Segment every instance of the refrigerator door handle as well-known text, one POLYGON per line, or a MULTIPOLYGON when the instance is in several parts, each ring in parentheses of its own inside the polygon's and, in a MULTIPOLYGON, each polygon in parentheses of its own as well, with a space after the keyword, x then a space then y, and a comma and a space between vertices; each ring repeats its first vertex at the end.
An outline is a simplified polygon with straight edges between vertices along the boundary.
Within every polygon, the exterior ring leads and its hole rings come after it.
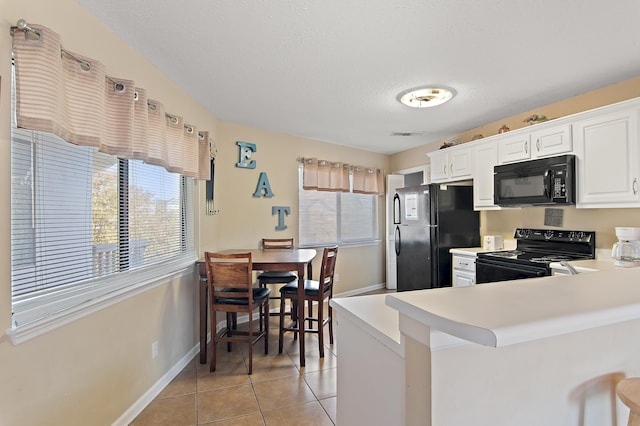
POLYGON ((393 201, 393 224, 400 224, 401 210, 399 194, 398 196, 397 192, 394 196, 393 201))
POLYGON ((395 233, 394 238, 395 236, 394 246, 395 244, 395 252, 397 256, 400 254, 401 242, 401 238, 399 226, 396 226, 395 233))

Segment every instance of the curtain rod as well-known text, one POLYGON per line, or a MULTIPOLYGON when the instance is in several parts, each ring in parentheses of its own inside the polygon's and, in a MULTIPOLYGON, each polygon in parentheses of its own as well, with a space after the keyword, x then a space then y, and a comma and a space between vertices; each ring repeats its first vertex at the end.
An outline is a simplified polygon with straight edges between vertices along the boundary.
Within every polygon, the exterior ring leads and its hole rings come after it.
MULTIPOLYGON (((10 36, 14 36, 15 31, 23 31, 26 37, 32 40, 39 40, 41 37, 41 32, 37 29, 32 28, 24 19, 19 19, 15 26, 10 26, 10 36)), ((91 68, 91 63, 88 61, 77 56, 61 47, 61 53, 69 56, 79 63, 81 68, 85 71, 89 71, 91 68)), ((125 84, 105 74, 105 78, 112 82, 116 91, 121 92, 125 90, 125 84)), ((165 116, 171 119, 174 123, 178 123, 178 117, 174 115, 165 112, 165 116)), ((183 126, 189 133, 193 133, 193 126, 186 124, 183 126)), ((147 102, 147 104, 153 108, 156 107, 155 103, 147 102)), ((199 132, 199 137, 203 139, 205 135, 199 132)), ((136 91, 135 100, 138 99, 136 91)))

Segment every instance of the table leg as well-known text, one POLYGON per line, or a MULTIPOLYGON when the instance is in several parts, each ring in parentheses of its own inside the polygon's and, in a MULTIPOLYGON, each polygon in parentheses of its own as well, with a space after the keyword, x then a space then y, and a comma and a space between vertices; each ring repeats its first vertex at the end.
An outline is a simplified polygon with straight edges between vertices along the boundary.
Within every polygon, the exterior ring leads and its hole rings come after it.
POLYGON ((199 283, 200 288, 199 291, 199 299, 200 321, 200 364, 206 364, 207 360, 207 333, 208 311, 207 307, 208 305, 207 301, 208 293, 208 284, 206 279, 200 278, 199 283))
POLYGON ((300 366, 303 367, 305 366, 305 336, 304 329, 305 331, 304 310, 305 305, 304 300, 304 266, 298 266, 298 289, 297 294, 298 304, 298 319, 297 323, 299 334, 298 338, 299 342, 300 362, 300 366))

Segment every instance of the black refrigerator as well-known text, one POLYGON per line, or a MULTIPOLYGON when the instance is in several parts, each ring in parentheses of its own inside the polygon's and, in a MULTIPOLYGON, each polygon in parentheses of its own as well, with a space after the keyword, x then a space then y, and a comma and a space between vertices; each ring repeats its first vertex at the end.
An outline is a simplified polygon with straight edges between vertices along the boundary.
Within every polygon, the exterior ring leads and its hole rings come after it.
POLYGON ((434 184, 398 188, 394 197, 393 220, 395 227, 395 248, 397 264, 397 291, 403 291, 434 288, 451 286, 451 248, 478 247, 480 243, 480 223, 479 212, 473 210, 473 190, 472 186, 434 184))

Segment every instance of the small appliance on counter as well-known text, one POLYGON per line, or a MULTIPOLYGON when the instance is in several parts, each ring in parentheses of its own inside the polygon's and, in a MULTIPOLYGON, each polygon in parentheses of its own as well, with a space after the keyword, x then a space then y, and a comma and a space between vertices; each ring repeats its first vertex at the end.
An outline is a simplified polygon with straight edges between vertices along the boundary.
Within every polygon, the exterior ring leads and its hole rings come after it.
POLYGON ((613 245, 611 257, 614 259, 614 265, 622 267, 631 267, 640 266, 640 228, 634 227, 615 227, 616 237, 620 240, 613 245))
POLYGON ((485 235, 483 238, 483 249, 489 251, 496 251, 504 249, 504 244, 502 236, 496 235, 485 235))

